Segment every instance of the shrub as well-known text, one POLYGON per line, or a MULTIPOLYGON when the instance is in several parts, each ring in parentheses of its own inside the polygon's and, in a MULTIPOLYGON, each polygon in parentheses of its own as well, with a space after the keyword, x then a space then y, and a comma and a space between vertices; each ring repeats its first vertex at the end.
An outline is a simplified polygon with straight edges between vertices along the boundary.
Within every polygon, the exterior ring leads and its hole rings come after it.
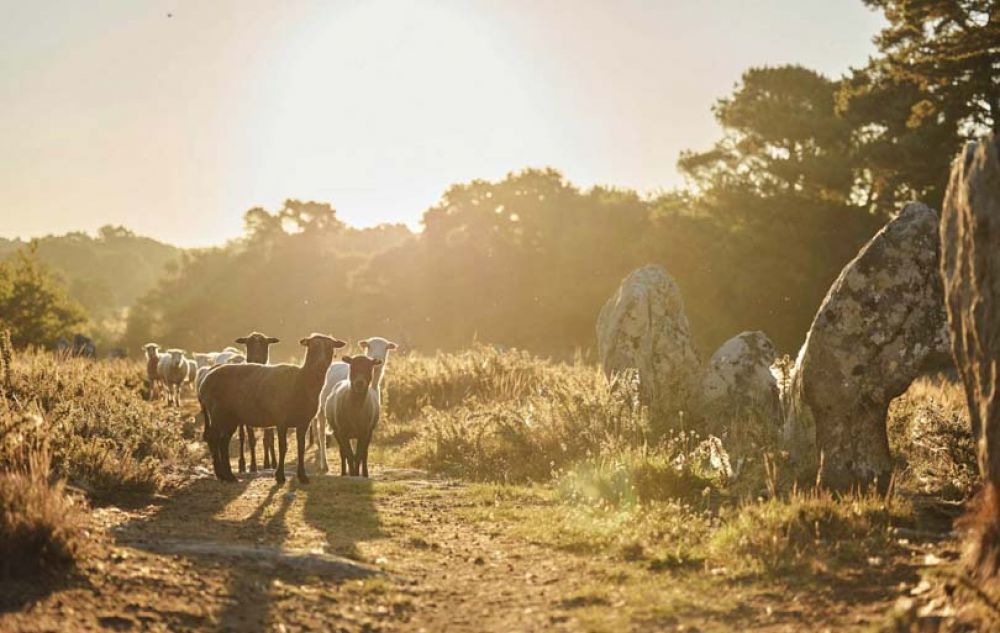
MULTIPOLYGON (((16 356, 11 364, 11 384, 5 398, 0 398, 0 420, 30 412, 44 422, 36 426, 19 426, 18 443, 39 445, 44 441, 49 451, 53 473, 96 495, 125 492, 149 493, 163 486, 163 467, 190 457, 177 413, 165 411, 140 397, 143 384, 142 368, 138 364, 125 361, 93 361, 75 358, 60 358, 44 352, 27 352, 16 356)), ((0 449, 17 450, 15 445, 0 449)), ((7 457, 0 451, 0 461, 7 457)))
POLYGON ((907 392, 891 404, 887 422, 890 445, 897 460, 897 485, 902 489, 954 500, 964 500, 970 493, 978 479, 975 445, 971 433, 965 395, 961 385, 941 378, 924 378, 915 382, 907 392))
POLYGON ((83 515, 66 493, 61 482, 50 484, 47 477, 49 465, 46 452, 40 451, 31 453, 31 466, 24 470, 0 470, 0 577, 22 577, 44 571, 51 571, 73 565, 83 548, 83 515))

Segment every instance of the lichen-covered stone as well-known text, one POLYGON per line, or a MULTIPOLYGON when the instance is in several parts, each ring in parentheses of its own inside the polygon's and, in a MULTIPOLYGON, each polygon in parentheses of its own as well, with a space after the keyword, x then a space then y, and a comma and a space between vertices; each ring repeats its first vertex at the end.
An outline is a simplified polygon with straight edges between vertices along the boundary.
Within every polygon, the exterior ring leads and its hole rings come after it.
POLYGON ((876 235, 842 271, 822 303, 796 361, 786 399, 785 434, 793 457, 800 463, 822 464, 820 479, 826 486, 841 489, 877 482, 887 486, 892 467, 886 431, 886 414, 891 400, 903 393, 933 358, 939 360, 948 351, 942 287, 938 269, 938 214, 924 204, 910 203, 876 235))
POLYGON ((741 456, 761 449, 776 440, 781 431, 781 416, 777 381, 771 369, 777 355, 774 345, 762 331, 741 333, 723 343, 710 359, 703 377, 701 398, 703 415, 710 431, 724 436, 728 448, 734 455, 741 456))
POLYGON ((656 418, 668 424, 680 419, 679 412, 687 410, 698 392, 701 373, 700 362, 692 342, 689 326, 678 286, 662 266, 650 265, 633 271, 621 283, 618 289, 601 310, 597 325, 598 349, 604 373, 610 378, 622 370, 634 368, 639 372, 640 394, 656 418))
POLYGON ((1000 485, 1000 352, 1000 139, 994 137, 979 143, 970 143, 954 163, 944 203, 941 230, 942 261, 941 266, 954 360, 966 390, 974 436, 978 439, 980 468, 988 487, 992 487, 995 496, 1000 485))

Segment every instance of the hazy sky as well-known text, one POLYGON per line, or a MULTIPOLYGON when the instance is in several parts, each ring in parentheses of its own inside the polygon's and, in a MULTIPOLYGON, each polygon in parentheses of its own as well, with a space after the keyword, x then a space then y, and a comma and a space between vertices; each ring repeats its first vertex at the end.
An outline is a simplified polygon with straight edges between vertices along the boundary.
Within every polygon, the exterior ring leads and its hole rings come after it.
POLYGON ((243 211, 258 204, 273 209, 286 197, 330 201, 352 225, 404 220, 414 226, 450 183, 479 178, 494 179, 526 166, 554 166, 579 185, 612 184, 649 192, 682 184, 674 166, 679 150, 706 147, 720 135, 709 110, 715 99, 728 93, 747 66, 795 62, 835 75, 866 60, 882 19, 855 0, 615 0, 486 0, 364 1, 146 0, 0 0, 0 235, 24 237, 117 224, 184 246, 217 243, 241 233, 243 211))

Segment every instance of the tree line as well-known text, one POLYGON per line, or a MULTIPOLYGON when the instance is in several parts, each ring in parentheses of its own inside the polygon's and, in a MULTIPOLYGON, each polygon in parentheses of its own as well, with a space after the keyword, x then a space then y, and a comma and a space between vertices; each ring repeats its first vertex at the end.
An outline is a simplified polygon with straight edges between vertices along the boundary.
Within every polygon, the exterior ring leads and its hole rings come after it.
POLYGON ((360 230, 344 225, 329 204, 288 200, 280 209, 247 211, 243 238, 218 248, 189 251, 131 306, 122 342, 133 351, 149 339, 192 348, 209 347, 252 328, 295 341, 306 331, 335 329, 338 335, 358 337, 380 334, 425 350, 463 347, 475 340, 562 356, 593 346, 595 316, 628 271, 650 262, 662 263, 679 282, 694 333, 704 354, 740 330, 764 329, 784 351, 793 352, 801 343, 819 303, 844 264, 906 202, 916 198, 940 209, 950 161, 965 141, 1000 126, 1000 14, 992 3, 975 0, 864 0, 868 6, 885 14, 887 25, 875 40, 878 52, 867 64, 835 79, 797 65, 750 68, 712 110, 723 132, 712 147, 683 153, 677 163, 688 184, 681 190, 651 197, 612 187, 580 189, 553 169, 528 169, 494 182, 478 180, 454 185, 422 216, 423 231, 414 234, 398 224, 360 230))

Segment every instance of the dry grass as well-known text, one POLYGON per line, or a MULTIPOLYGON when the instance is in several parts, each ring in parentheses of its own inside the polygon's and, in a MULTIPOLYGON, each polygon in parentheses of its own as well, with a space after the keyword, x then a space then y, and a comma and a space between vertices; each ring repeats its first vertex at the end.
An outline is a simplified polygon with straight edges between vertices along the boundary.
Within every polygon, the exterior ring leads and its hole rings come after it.
POLYGON ((978 480, 978 470, 964 391, 960 383, 950 381, 942 377, 918 379, 905 394, 891 404, 887 422, 890 444, 897 461, 896 483, 901 490, 952 500, 962 500, 968 498, 978 480))
POLYGON ((142 374, 138 364, 123 362, 97 362, 56 356, 40 352, 13 353, 0 337, 2 368, 0 398, 0 574, 20 577, 73 565, 85 549, 85 515, 78 502, 67 494, 65 481, 97 498, 156 491, 162 486, 164 466, 183 457, 186 448, 177 419, 142 399, 142 374))
POLYGON ((179 416, 142 399, 143 373, 138 363, 123 361, 92 361, 74 358, 59 358, 49 353, 27 352, 15 356, 11 365, 11 382, 5 398, 0 398, 0 427, 13 423, 12 418, 30 411, 44 421, 37 426, 19 429, 19 443, 39 443, 43 438, 50 450, 53 472, 92 494, 149 493, 162 487, 164 466, 187 459, 186 444, 179 416))
POLYGON ((77 504, 66 495, 62 482, 51 483, 48 478, 49 466, 46 452, 42 450, 30 453, 30 466, 22 469, 0 471, 0 578, 32 576, 37 573, 53 571, 73 565, 84 548, 84 516, 77 504))

